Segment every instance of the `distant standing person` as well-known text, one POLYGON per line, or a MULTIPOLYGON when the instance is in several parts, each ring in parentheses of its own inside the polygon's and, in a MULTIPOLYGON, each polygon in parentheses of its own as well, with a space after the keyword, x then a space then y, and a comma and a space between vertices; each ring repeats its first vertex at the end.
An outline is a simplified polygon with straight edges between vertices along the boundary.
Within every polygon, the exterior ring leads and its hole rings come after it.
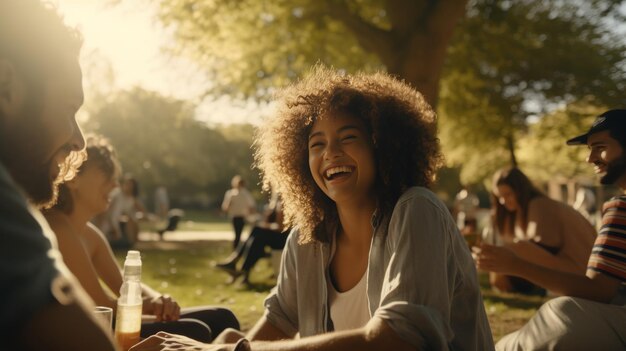
POLYGON ((238 246, 245 222, 245 217, 255 212, 255 202, 249 191, 246 189, 244 180, 239 175, 235 175, 231 181, 231 186, 232 188, 226 191, 222 205, 222 210, 227 213, 232 220, 235 236, 233 243, 234 249, 238 246))
POLYGON ((154 209, 155 213, 160 219, 164 219, 168 218, 168 213, 170 205, 169 202, 169 198, 166 186, 160 186, 156 188, 154 195, 154 209))
POLYGON ((129 174, 123 177, 121 188, 121 192, 117 193, 115 197, 112 201, 112 205, 111 214, 113 223, 120 226, 122 235, 131 247, 137 241, 139 232, 139 226, 138 221, 145 215, 146 211, 139 198, 139 185, 136 179, 129 174))
POLYGON ((477 229, 477 220, 476 216, 479 205, 479 199, 474 193, 469 190, 467 186, 463 186, 463 187, 456 196, 454 206, 455 218, 457 222, 457 225, 462 234, 474 234, 477 229))

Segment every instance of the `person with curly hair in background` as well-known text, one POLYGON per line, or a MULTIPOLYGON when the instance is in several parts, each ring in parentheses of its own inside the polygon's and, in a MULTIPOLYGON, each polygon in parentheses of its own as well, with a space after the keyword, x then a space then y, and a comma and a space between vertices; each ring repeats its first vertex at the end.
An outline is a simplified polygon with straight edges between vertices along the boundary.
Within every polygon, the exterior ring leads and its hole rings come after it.
MULTIPOLYGON (((436 134, 436 115, 420 94, 403 82, 385 73, 342 75, 331 69, 318 66, 304 79, 286 88, 279 96, 277 113, 262 125, 256 140, 256 161, 262 172, 265 187, 277 191, 284 197, 285 226, 293 226, 283 256, 277 286, 265 301, 266 312, 245 338, 233 331, 219 336, 220 342, 238 342, 234 345, 205 346, 206 350, 477 350, 492 350, 494 346, 470 252, 446 206, 429 190, 442 159, 436 134)), ((134 350, 147 350, 156 345, 176 344, 190 345, 189 341, 163 334, 148 339, 134 350)))
MULTIPOLYGON (((64 262, 88 294, 97 305, 109 307, 116 311, 118 294, 122 286, 123 276, 110 246, 100 229, 88 222, 94 216, 107 210, 110 202, 111 191, 118 186, 118 180, 121 169, 114 149, 107 139, 96 135, 87 135, 85 151, 88 157, 77 170, 78 174, 71 180, 59 186, 59 198, 55 205, 44 212, 45 217, 55 233, 64 262), (113 293, 108 293, 103 284, 113 293)), ((167 331, 182 334, 200 341, 210 341, 226 328, 239 328, 239 323, 231 311, 224 308, 205 306, 181 308, 176 300, 167 294, 161 294, 142 282, 143 307, 142 314, 154 316, 154 320, 143 321, 141 328, 141 336, 145 338, 160 331, 167 331)))

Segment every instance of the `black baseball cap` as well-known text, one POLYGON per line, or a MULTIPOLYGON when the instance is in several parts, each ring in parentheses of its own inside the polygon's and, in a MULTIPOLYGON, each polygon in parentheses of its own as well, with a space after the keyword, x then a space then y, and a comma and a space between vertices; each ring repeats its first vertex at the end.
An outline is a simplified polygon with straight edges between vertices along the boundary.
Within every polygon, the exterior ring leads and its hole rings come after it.
POLYGON ((615 110, 610 110, 598 116, 587 133, 584 134, 571 139, 567 141, 567 145, 587 145, 587 140, 589 135, 602 131, 608 130, 616 132, 619 134, 626 134, 626 109, 613 109, 615 110))

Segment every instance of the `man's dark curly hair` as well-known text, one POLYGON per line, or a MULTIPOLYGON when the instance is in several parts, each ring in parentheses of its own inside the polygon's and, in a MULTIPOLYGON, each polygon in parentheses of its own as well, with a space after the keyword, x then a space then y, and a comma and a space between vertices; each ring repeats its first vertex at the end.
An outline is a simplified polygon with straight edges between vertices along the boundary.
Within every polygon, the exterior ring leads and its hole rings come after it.
POLYGON ((376 190, 378 213, 384 217, 389 217, 398 199, 404 191, 413 186, 430 187, 443 160, 436 134, 436 115, 421 94, 405 83, 385 73, 344 75, 324 66, 316 65, 307 77, 283 89, 277 96, 277 106, 275 114, 260 127, 255 139, 256 155, 256 165, 262 172, 264 188, 280 192, 284 201, 285 225, 299 228, 301 244, 313 241, 329 242, 332 234, 339 224, 336 206, 315 183, 308 164, 308 139, 312 126, 318 119, 341 114, 355 117, 363 121, 374 142, 374 153, 376 165, 376 190))

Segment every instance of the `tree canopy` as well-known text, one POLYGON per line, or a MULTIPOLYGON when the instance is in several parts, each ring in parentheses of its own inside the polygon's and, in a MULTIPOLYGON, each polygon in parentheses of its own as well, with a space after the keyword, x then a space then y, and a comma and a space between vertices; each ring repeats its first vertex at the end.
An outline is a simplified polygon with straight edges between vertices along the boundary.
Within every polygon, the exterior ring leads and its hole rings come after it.
MULTIPOLYGON (((625 101, 622 93, 626 85, 624 63, 626 48, 625 42, 612 27, 619 16, 613 17, 602 16, 605 12, 613 10, 616 2, 598 1, 594 2, 560 1, 545 2, 527 1, 503 2, 483 1, 475 2, 467 17, 460 25, 452 42, 442 84, 440 109, 442 136, 445 142, 448 158, 453 164, 463 164, 462 178, 469 182, 481 179, 485 176, 480 170, 489 170, 507 164, 517 164, 516 152, 521 148, 517 142, 527 134, 529 117, 538 118, 560 106, 580 102, 593 106, 621 106, 625 101)), ((552 143, 547 138, 556 135, 544 134, 546 143, 552 143)), ((544 154, 549 159, 558 155, 544 154)))
POLYGON ((212 92, 266 99, 276 89, 304 74, 317 61, 348 71, 385 69, 403 78, 423 92, 432 104, 438 107, 444 151, 451 165, 461 166, 463 182, 477 182, 498 167, 508 163, 516 163, 521 139, 529 132, 527 121, 581 100, 590 105, 605 106, 624 105, 623 95, 626 79, 624 64, 626 46, 616 26, 624 21, 623 0, 524 0, 510 1, 488 0, 386 0, 353 0, 345 1, 323 0, 212 0, 153 0, 159 4, 159 19, 174 32, 175 43, 171 49, 174 53, 190 57, 200 64, 214 81, 212 92))
POLYGON ((324 0, 217 0, 211 1, 189 0, 156 0, 160 5, 159 17, 166 26, 173 28, 177 44, 174 52, 191 57, 207 70, 215 82, 214 92, 239 93, 247 96, 268 97, 274 88, 283 86, 305 72, 317 61, 350 71, 355 69, 370 70, 382 68, 407 80, 419 89, 434 106, 437 102, 438 85, 448 42, 458 19, 463 16, 466 0, 429 1, 425 0, 360 0, 346 1, 324 0))
POLYGON ((609 108, 590 105, 584 102, 577 102, 551 112, 529 127, 529 132, 520 141, 520 149, 519 156, 520 164, 532 179, 543 182, 558 179, 578 180, 587 183, 591 183, 593 179, 593 168, 585 162, 590 150, 586 146, 569 146, 565 144, 566 140, 586 132, 589 128, 596 116, 607 110, 609 108))

